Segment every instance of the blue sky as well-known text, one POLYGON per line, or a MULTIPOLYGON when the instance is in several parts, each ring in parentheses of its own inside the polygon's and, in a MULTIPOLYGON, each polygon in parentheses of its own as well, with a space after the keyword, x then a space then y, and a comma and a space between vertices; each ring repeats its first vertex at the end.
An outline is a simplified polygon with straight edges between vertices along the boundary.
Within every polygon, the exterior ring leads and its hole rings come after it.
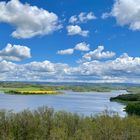
POLYGON ((92 1, 80 0, 74 1, 76 0, 41 0, 37 1, 31 0, 12 0, 10 1, 1 1, 0 6, 0 66, 4 68, 1 71, 1 80, 12 80, 44 81, 76 81, 105 82, 139 82, 140 54, 139 40, 140 34, 140 20, 139 13, 140 1, 138 0, 96 0, 92 1), (69 21, 73 18, 76 21, 69 21))

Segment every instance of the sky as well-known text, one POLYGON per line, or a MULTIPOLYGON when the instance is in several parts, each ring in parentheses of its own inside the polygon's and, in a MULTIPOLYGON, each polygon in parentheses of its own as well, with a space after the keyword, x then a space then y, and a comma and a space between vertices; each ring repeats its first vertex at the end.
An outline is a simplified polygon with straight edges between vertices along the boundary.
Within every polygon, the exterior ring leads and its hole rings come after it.
POLYGON ((102 83, 140 83, 140 7, 140 0, 96 0, 92 1, 82 0, 22 0, 1 0, 0 3, 0 81, 30 81, 63 82, 79 82, 102 83))

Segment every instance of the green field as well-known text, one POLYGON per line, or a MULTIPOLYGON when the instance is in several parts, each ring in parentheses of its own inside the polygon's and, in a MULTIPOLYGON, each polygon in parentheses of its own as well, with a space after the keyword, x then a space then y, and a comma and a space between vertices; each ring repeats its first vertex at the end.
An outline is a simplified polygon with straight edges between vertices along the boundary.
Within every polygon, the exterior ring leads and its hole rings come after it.
POLYGON ((76 92, 93 92, 91 91, 98 92, 110 92, 111 90, 115 90, 126 89, 126 87, 121 85, 104 84, 52 84, 36 83, 32 83, 16 82, 0 82, 0 89, 1 91, 18 90, 23 90, 21 89, 28 90, 47 90, 51 91, 62 90, 70 90, 76 92))

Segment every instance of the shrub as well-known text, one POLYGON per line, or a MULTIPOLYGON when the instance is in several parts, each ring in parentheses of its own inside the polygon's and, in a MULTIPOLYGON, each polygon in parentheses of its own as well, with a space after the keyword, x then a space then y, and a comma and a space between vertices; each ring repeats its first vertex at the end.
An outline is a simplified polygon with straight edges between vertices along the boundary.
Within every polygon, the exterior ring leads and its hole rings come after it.
POLYGON ((128 139, 133 140, 139 140, 140 138, 140 117, 134 116, 129 116, 124 118, 120 118, 120 117, 116 115, 112 116, 112 117, 107 114, 103 114, 99 116, 92 117, 85 117, 70 113, 62 112, 55 112, 51 109, 46 107, 42 107, 34 111, 25 110, 25 111, 18 113, 9 112, 5 111, 0 111, 0 140, 126 140, 128 139))
POLYGON ((132 104, 128 104, 125 109, 125 110, 128 114, 132 115, 136 114, 134 115, 140 115, 140 103, 130 103, 132 104))

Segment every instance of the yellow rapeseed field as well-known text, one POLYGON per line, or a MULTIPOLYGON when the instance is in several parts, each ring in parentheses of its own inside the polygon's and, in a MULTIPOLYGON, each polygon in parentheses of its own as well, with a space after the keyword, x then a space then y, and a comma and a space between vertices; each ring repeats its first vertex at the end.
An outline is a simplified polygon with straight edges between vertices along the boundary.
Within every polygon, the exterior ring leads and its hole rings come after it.
POLYGON ((14 90, 16 91, 12 91, 12 93, 19 94, 60 94, 60 92, 56 91, 40 90, 14 90))

